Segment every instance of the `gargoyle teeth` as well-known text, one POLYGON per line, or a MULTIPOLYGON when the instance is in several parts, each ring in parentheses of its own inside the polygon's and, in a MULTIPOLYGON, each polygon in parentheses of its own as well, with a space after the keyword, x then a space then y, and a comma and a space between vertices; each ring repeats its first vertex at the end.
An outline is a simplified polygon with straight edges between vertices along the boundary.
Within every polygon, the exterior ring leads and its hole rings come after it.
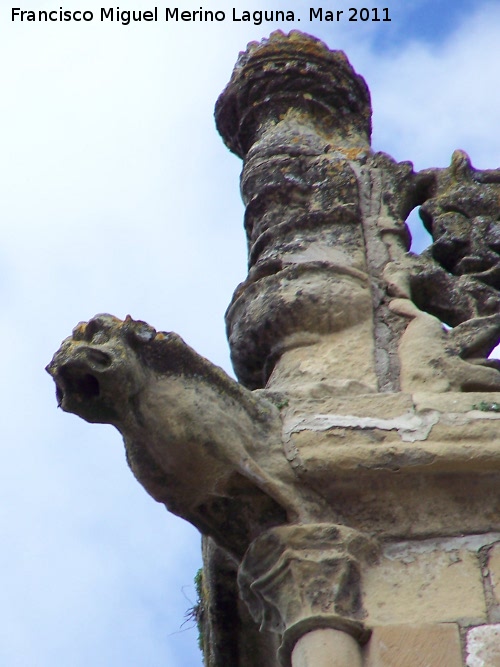
POLYGON ((56 382, 56 393, 57 407, 61 409, 62 405, 64 397, 64 392, 60 385, 56 382))

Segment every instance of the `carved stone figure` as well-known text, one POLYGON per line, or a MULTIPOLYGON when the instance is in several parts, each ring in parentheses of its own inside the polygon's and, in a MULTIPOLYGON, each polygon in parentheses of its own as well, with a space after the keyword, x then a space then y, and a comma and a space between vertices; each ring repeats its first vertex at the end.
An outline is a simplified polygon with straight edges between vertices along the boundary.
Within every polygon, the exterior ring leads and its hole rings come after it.
POLYGON ((270 401, 243 388, 218 368, 199 355, 174 333, 160 333, 145 323, 127 318, 124 322, 110 315, 98 315, 86 323, 79 324, 46 368, 55 380, 59 406, 93 423, 110 423, 123 435, 128 462, 135 476, 153 497, 215 539, 232 553, 242 556, 251 541, 266 527, 297 521, 307 516, 308 500, 298 489, 294 492, 295 477, 282 452, 279 411, 270 401))
MULTIPOLYGON (((60 407, 89 421, 114 424, 124 437, 128 461, 137 478, 154 498, 195 525, 204 534, 205 584, 204 650, 207 667, 376 667, 385 626, 423 622, 446 625, 446 651, 436 650, 425 664, 443 667, 439 655, 456 656, 449 666, 462 665, 459 632, 484 621, 495 617, 491 605, 493 583, 477 584, 490 577, 485 549, 500 541, 500 362, 489 357, 500 339, 500 170, 476 170, 463 152, 455 151, 449 168, 414 172, 413 165, 370 150, 371 110, 368 86, 352 69, 345 55, 304 34, 275 34, 241 54, 230 81, 216 104, 216 123, 228 147, 244 160, 242 182, 250 270, 247 279, 237 287, 225 318, 238 383, 196 353, 175 334, 158 332, 146 323, 102 314, 78 326, 49 363, 60 407), (420 257, 411 252, 406 217, 417 205, 434 242, 420 257), (464 590, 477 585, 485 607, 472 607, 468 597, 454 603, 468 561, 475 565, 464 590), (451 576, 449 597, 420 611, 431 590, 441 590, 451 576), (408 593, 405 574, 409 570, 422 587, 408 593), (374 630, 368 650, 360 648, 374 630), (471 544, 479 545, 470 561, 471 544)), ((397 656, 387 663, 414 667, 397 656)))

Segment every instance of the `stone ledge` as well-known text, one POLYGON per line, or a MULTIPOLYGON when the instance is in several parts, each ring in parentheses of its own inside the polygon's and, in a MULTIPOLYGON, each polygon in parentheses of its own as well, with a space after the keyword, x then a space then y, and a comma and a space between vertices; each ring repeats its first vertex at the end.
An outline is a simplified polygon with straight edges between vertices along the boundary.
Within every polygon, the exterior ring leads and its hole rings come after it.
POLYGON ((293 464, 314 476, 316 469, 328 470, 329 475, 341 476, 357 471, 392 471, 412 473, 490 473, 500 470, 500 411, 500 393, 450 393, 446 394, 417 394, 413 397, 407 394, 378 394, 353 397, 329 397, 319 412, 314 401, 300 411, 294 408, 294 399, 290 398, 291 405, 283 414, 283 438, 288 458, 293 464))

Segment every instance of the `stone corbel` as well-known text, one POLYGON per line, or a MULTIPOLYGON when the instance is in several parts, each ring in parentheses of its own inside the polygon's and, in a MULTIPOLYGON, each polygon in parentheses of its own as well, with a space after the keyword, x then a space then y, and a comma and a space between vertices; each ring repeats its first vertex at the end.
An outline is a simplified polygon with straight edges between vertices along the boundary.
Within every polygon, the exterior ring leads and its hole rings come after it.
POLYGON ((284 526, 270 529, 258 537, 250 546, 239 568, 238 579, 240 593, 256 622, 260 623, 260 628, 283 635, 278 658, 282 667, 311 667, 354 666, 360 662, 360 645, 368 639, 369 633, 362 621, 364 615, 361 594, 361 578, 363 565, 373 562, 377 556, 377 547, 373 541, 358 531, 336 524, 318 523, 317 524, 284 526), (338 647, 345 655, 337 655, 335 663, 320 657, 326 645, 338 647))

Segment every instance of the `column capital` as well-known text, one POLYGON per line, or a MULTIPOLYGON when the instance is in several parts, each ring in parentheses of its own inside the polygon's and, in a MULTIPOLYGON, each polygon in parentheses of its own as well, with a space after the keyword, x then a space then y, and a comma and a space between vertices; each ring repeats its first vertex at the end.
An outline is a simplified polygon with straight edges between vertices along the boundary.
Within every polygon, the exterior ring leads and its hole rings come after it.
POLYGON ((364 616, 361 595, 361 572, 363 563, 373 562, 377 556, 378 550, 374 541, 356 530, 334 524, 318 523, 319 524, 283 526, 266 531, 251 544, 239 568, 238 581, 241 595, 254 619, 263 629, 281 634, 282 640, 279 656, 283 667, 289 667, 291 663, 291 654, 296 643, 303 635, 317 629, 332 628, 345 632, 362 642, 370 636, 362 621, 364 616))

